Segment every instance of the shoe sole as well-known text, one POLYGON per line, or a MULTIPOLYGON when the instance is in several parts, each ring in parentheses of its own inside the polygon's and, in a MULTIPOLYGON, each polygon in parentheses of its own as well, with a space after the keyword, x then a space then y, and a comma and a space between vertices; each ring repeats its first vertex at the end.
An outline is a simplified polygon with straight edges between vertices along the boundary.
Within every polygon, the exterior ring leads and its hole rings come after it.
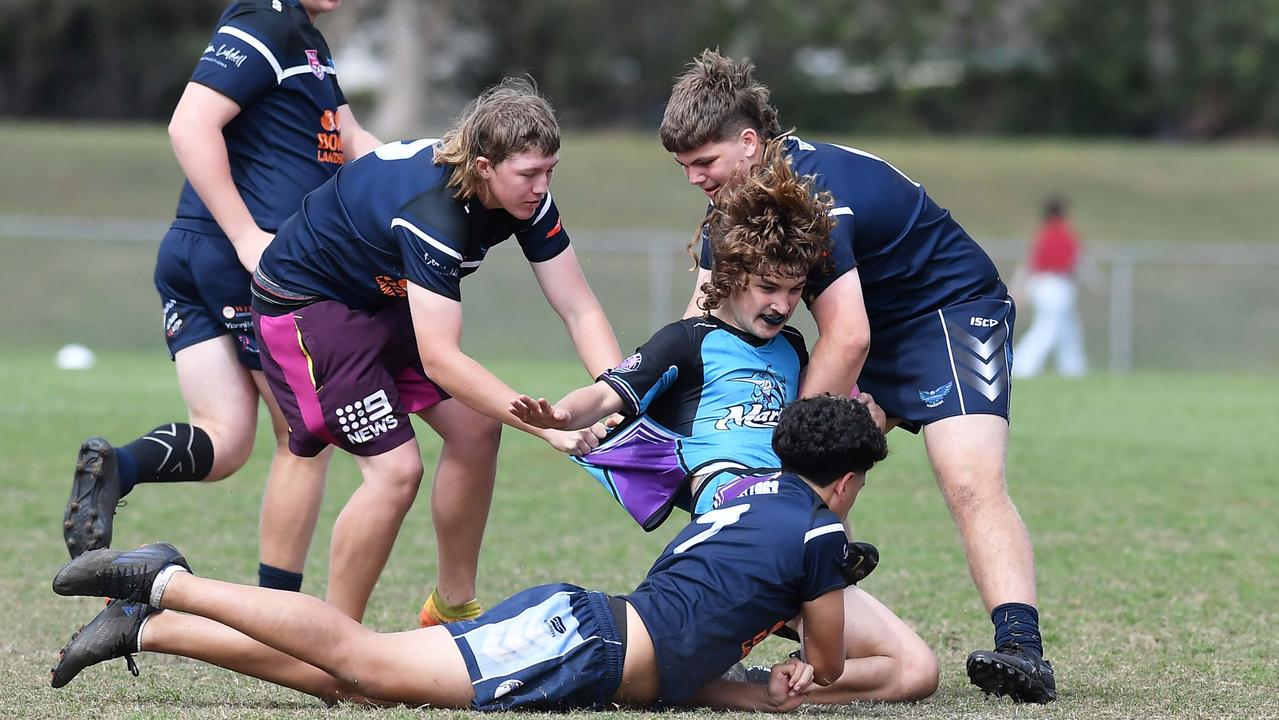
POLYGON ((113 530, 113 516, 103 518, 94 503, 88 501, 98 484, 102 482, 106 455, 112 448, 103 438, 93 437, 82 444, 77 458, 75 475, 71 492, 64 514, 63 525, 64 541, 72 560, 87 551, 110 546, 113 530))
POLYGON ((1008 696, 1016 703, 1026 702, 1040 704, 1051 702, 1057 698, 1055 693, 1050 694, 1040 681, 1034 679, 1023 671, 995 658, 981 655, 967 659, 967 672, 970 682, 987 694, 999 697, 1008 696))

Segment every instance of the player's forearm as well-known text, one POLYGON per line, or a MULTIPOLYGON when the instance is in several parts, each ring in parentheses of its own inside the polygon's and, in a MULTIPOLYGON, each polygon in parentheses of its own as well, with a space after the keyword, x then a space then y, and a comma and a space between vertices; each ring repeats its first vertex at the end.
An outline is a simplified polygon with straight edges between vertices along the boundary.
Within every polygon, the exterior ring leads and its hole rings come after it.
POLYGON ((519 394, 479 363, 459 350, 441 350, 433 348, 423 353, 419 344, 423 365, 429 377, 453 397, 472 409, 489 417, 540 438, 544 437, 544 431, 521 422, 509 413, 509 399, 519 394))
POLYGON ((594 308, 581 313, 564 317, 564 323, 581 361, 592 378, 596 377, 619 364, 622 358, 620 349, 610 324, 602 309, 596 304, 594 308))
POLYGON ((813 347, 809 362, 804 374, 799 396, 804 397, 825 393, 841 396, 849 395, 863 367, 869 348, 870 334, 850 333, 846 334, 822 334, 813 347))
POLYGON ((183 172, 222 230, 233 243, 257 226, 233 181, 225 141, 220 128, 212 128, 180 122, 176 119, 168 128, 174 153, 183 172))
POLYGON ((343 133, 344 162, 350 162, 372 151, 383 144, 377 137, 362 128, 357 128, 347 133, 343 133))
POLYGON ((702 687, 686 704, 690 706, 726 710, 777 712, 783 712, 787 710, 780 707, 769 697, 766 686, 718 679, 702 687))
POLYGON ((570 419, 567 429, 584 429, 608 416, 621 411, 623 407, 622 399, 608 384, 601 381, 589 386, 578 389, 570 393, 556 403, 555 407, 569 413, 570 419))

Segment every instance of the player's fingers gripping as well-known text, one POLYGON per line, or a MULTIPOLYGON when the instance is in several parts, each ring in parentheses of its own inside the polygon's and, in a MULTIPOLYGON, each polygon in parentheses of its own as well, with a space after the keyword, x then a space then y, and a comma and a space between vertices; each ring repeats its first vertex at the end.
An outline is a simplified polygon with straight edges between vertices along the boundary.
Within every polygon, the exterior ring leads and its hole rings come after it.
POLYGON ((798 671, 791 676, 790 688, 792 696, 801 694, 805 692, 811 687, 814 675, 814 669, 812 665, 799 660, 792 660, 799 665, 798 671))
POLYGON ((605 438, 609 431, 609 427, 603 422, 597 422, 590 427, 590 429, 595 436, 597 440, 601 440, 605 438))

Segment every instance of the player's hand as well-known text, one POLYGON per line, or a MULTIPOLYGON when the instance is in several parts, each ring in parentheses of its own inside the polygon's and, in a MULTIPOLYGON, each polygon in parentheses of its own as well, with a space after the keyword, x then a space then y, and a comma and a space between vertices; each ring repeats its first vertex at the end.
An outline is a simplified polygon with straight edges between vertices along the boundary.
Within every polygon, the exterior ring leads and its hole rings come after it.
POLYGON ((777 712, 788 712, 801 704, 804 695, 813 685, 814 670, 812 666, 794 657, 772 666, 770 679, 767 689, 768 698, 771 705, 770 709, 777 712))
POLYGON ((571 417, 570 413, 555 407, 544 398, 534 399, 526 395, 521 395, 510 402, 509 412, 520 421, 537 428, 556 430, 563 430, 568 427, 571 417))
POLYGON ((866 406, 871 415, 873 421, 883 434, 888 431, 888 426, 886 414, 882 408, 878 405, 870 394, 865 392, 856 392, 855 399, 860 403, 866 406))
POLYGON ((556 450, 572 455, 580 456, 589 452, 599 444, 599 439, 591 428, 580 430, 565 431, 557 430, 545 430, 542 438, 556 450))
POLYGON ((239 260, 248 272, 253 273, 258 265, 261 255, 273 239, 274 235, 256 227, 234 239, 233 244, 239 260))

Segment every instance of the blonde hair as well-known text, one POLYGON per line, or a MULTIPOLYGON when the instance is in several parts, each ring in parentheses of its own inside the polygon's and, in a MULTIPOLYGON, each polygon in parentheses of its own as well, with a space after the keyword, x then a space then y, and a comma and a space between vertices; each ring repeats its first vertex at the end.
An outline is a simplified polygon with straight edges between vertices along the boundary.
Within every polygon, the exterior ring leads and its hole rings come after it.
POLYGON ((748 60, 736 62, 714 50, 707 49, 689 64, 672 89, 659 131, 660 138, 666 150, 673 153, 688 152, 710 142, 718 142, 748 127, 757 131, 765 141, 778 137, 781 133, 776 109, 769 104, 770 89, 753 78, 754 65, 748 60))
POLYGON ((701 233, 711 245, 712 265, 710 281, 700 287, 704 295, 698 305, 706 312, 717 308, 734 292, 746 287, 752 275, 792 278, 803 278, 826 261, 833 222, 828 213, 834 204, 829 192, 813 193, 813 178, 796 174, 784 149, 782 136, 767 143, 758 166, 738 182, 722 186, 716 194, 714 206, 703 224, 701 233))
POLYGON ((434 161, 436 165, 447 165, 453 168, 447 187, 455 189, 454 197, 468 199, 478 195, 483 181, 476 167, 476 158, 485 157, 495 166, 512 156, 533 148, 549 156, 559 151, 560 133, 553 109, 547 99, 541 95, 531 81, 523 78, 508 78, 487 89, 466 106, 454 127, 439 142, 435 151, 434 161))

